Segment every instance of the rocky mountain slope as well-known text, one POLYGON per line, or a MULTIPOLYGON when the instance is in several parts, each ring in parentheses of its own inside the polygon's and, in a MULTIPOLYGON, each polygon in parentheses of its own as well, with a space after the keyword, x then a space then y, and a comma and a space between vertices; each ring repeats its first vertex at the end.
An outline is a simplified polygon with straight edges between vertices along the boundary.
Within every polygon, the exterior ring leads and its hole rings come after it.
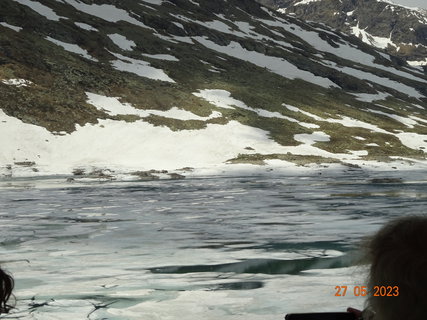
POLYGON ((227 1, 181 0, 92 0, 1 0, 0 6, 0 174, 4 176, 69 173, 81 176, 108 176, 113 173, 125 172, 141 178, 186 172, 196 169, 241 164, 287 166, 327 163, 341 163, 353 167, 392 161, 407 164, 424 163, 427 144, 427 76, 417 68, 412 68, 382 51, 370 46, 354 37, 349 37, 318 24, 311 24, 267 9, 252 0, 227 1))
POLYGON ((358 37, 367 43, 385 50, 390 54, 400 57, 412 65, 427 66, 427 11, 423 9, 410 8, 395 4, 389 1, 365 0, 259 0, 259 2, 283 12, 302 19, 323 23, 335 29, 358 37))

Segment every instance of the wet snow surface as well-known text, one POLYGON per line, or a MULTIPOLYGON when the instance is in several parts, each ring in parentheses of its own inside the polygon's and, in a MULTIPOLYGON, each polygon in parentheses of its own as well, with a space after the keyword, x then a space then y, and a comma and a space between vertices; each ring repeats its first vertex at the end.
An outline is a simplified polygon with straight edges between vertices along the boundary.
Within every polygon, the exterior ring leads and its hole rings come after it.
POLYGON ((356 171, 344 176, 288 176, 216 177, 169 181, 98 183, 65 183, 63 179, 29 180, 0 180, 0 212, 1 220, 0 245, 2 266, 12 272, 16 279, 17 310, 6 318, 35 319, 226 319, 283 319, 284 313, 303 311, 343 311, 347 306, 362 307, 363 298, 349 294, 345 297, 334 297, 336 285, 364 285, 363 272, 349 263, 352 256, 351 250, 362 237, 376 230, 392 217, 425 211, 427 203, 427 181, 419 180, 426 176, 416 172, 396 173, 369 174, 365 171, 356 171))

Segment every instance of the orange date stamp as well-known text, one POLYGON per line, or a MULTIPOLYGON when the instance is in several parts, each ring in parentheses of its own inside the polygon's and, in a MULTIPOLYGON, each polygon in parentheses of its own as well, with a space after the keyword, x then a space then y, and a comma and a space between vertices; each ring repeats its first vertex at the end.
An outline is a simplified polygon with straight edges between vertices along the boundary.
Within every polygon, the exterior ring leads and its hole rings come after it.
MULTIPOLYGON (((363 297, 368 295, 367 286, 354 286, 352 290, 348 290, 350 286, 343 285, 345 286, 335 286, 335 296, 346 296, 347 294, 351 294, 354 296, 361 296, 363 297)), ((394 297, 399 296, 399 286, 374 286, 372 294, 373 296, 384 297, 394 297)))

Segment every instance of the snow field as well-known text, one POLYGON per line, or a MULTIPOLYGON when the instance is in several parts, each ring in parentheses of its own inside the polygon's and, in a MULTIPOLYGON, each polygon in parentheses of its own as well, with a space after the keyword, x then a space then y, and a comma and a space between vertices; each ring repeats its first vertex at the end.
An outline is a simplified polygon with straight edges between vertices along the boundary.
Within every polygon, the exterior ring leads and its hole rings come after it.
POLYGON ((116 33, 114 34, 108 34, 108 36, 113 42, 115 44, 123 50, 127 51, 131 51, 136 45, 137 44, 133 41, 127 39, 126 37, 116 33))
POLYGON ((112 66, 116 69, 122 71, 133 73, 139 76, 149 78, 155 80, 159 80, 174 83, 176 82, 171 78, 161 69, 155 68, 149 65, 151 64, 143 60, 130 58, 117 53, 111 53, 118 59, 111 62, 112 66))
POLYGON ((152 114, 174 119, 185 120, 200 120, 205 121, 214 118, 222 116, 221 112, 213 111, 210 116, 206 117, 201 117, 196 115, 191 112, 174 107, 167 111, 153 110, 149 109, 147 110, 143 110, 134 108, 131 104, 127 103, 121 103, 118 98, 110 97, 99 95, 93 93, 87 92, 88 99, 88 103, 92 104, 98 109, 106 112, 111 115, 136 115, 142 117, 146 117, 152 114))
MULTIPOLYGON (((174 132, 166 127, 157 127, 142 121, 127 123, 123 121, 99 120, 99 124, 88 124, 67 135, 54 135, 43 128, 25 123, 0 111, 0 118, 2 122, 0 129, 0 134, 12 138, 1 140, 0 146, 3 151, 0 155, 0 165, 4 166, 21 161, 34 161, 42 172, 53 174, 64 173, 69 174, 74 168, 96 166, 101 167, 152 169, 175 169, 185 167, 205 167, 220 164, 244 152, 246 147, 250 145, 259 152, 264 153, 275 152, 279 153, 285 151, 284 147, 269 139, 267 132, 232 121, 225 125, 210 124, 204 129, 194 131, 190 130, 174 132)), ((102 108, 111 114, 129 114, 146 115, 128 105, 120 104, 117 99, 89 95, 89 103, 93 102, 98 108, 102 108)), ((175 115, 182 119, 196 118, 191 113, 177 109, 172 109, 169 115, 175 115)), ((218 113, 213 113, 211 117, 218 116, 218 113)))
MULTIPOLYGON (((359 162, 359 157, 367 154, 366 150, 349 150, 350 154, 342 154, 332 153, 313 146, 317 141, 328 142, 330 137, 322 131, 315 131, 310 134, 295 134, 294 139, 302 144, 295 146, 282 146, 271 139, 266 131, 241 124, 235 121, 231 121, 225 125, 207 124, 206 129, 173 131, 166 127, 157 127, 141 120, 130 123, 124 121, 106 120, 99 120, 97 124, 88 124, 82 127, 78 126, 71 134, 56 135, 41 127, 27 124, 0 111, 0 135, 11 137, 0 141, 0 166, 4 167, 25 161, 35 162, 40 174, 69 174, 76 168, 102 167, 124 171, 139 170, 173 170, 184 167, 203 168, 218 168, 239 154, 251 153, 270 154, 277 153, 286 154, 323 156, 353 162, 359 162), (254 149, 249 151, 246 147, 254 149)), ((181 120, 199 120, 204 121, 221 116, 221 112, 213 111, 209 117, 200 117, 188 111, 174 107, 167 111, 135 109, 131 104, 120 102, 118 98, 104 96, 91 93, 87 93, 89 103, 111 115, 135 115, 143 118, 153 114, 181 120)), ((295 119, 277 113, 252 108, 232 97, 229 91, 205 89, 193 94, 221 108, 242 108, 256 112, 261 116, 276 117, 300 123, 295 119)), ((350 127, 361 127, 377 132, 394 134, 367 123, 347 117, 339 119, 323 118, 289 105, 283 104, 286 108, 294 112, 301 112, 317 121, 334 122, 350 127)), ((427 148, 427 135, 401 132, 394 135, 400 139, 404 145, 414 149, 427 148)), ((277 165, 280 161, 267 160, 268 163, 277 165)), ((308 122, 302 126, 311 127, 308 122)), ((287 167, 286 162, 280 162, 287 167)), ((314 129, 316 124, 311 124, 314 129)))
POLYGON ((49 20, 55 21, 59 21, 59 19, 67 19, 67 18, 57 15, 54 10, 36 1, 28 0, 13 0, 23 5, 27 6, 39 14, 45 17, 49 20))
POLYGON ((319 76, 315 76, 313 73, 299 69, 294 65, 287 61, 281 58, 269 56, 253 51, 246 50, 238 43, 233 41, 227 46, 220 46, 204 37, 191 37, 196 41, 208 48, 225 54, 241 60, 247 61, 260 67, 269 69, 272 72, 289 79, 294 79, 298 78, 326 88, 333 87, 337 87, 337 85, 328 79, 319 76))

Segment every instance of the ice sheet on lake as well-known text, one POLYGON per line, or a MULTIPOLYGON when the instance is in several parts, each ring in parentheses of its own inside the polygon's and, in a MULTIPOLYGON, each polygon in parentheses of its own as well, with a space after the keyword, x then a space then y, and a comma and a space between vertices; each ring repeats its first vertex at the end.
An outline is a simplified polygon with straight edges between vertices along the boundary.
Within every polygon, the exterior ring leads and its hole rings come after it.
POLYGON ((390 185, 373 184, 369 181, 377 176, 352 174, 345 176, 328 176, 248 177, 196 179, 181 181, 163 181, 55 186, 42 188, 31 186, 31 179, 1 184, 0 201, 3 205, 1 209, 0 241, 2 252, 2 267, 12 272, 16 280, 17 307, 11 314, 25 320, 68 319, 91 319, 138 320, 142 319, 235 320, 283 319, 285 313, 300 312, 345 311, 348 306, 363 308, 364 298, 353 295, 353 287, 365 285, 366 268, 351 266, 352 249, 365 236, 375 231, 389 218, 410 214, 425 207, 425 181, 410 182, 410 175, 401 172, 402 184, 390 185), (336 285, 349 287, 347 296, 335 297, 336 285))

